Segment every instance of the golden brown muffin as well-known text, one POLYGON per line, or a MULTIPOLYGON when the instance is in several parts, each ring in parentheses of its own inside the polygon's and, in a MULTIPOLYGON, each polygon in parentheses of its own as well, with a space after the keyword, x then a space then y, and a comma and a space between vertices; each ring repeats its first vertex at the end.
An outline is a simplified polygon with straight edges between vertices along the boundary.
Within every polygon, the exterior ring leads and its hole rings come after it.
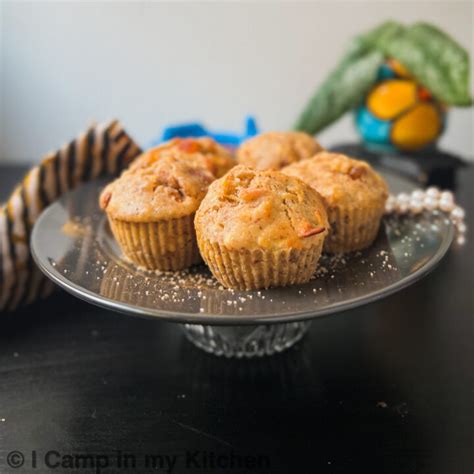
POLYGON ((173 156, 165 156, 145 167, 129 169, 105 188, 100 197, 100 206, 107 214, 112 231, 124 254, 133 262, 148 269, 177 270, 185 268, 201 260, 197 246, 193 221, 195 212, 206 193, 209 185, 216 177, 206 169, 173 156))
POLYGON ((217 179, 222 176, 231 168, 236 165, 236 161, 228 150, 209 137, 204 137, 200 138, 176 138, 164 143, 145 152, 136 159, 129 168, 134 169, 146 167, 154 163, 163 156, 173 155, 193 162, 198 165, 206 167, 217 179))
POLYGON ((319 192, 323 198, 326 206, 330 225, 330 232, 325 241, 324 250, 331 253, 349 252, 362 249, 371 245, 377 235, 388 195, 388 188, 382 177, 372 169, 368 163, 339 154, 326 152, 322 152, 309 159, 286 167, 281 171, 286 174, 300 178, 319 192))
POLYGON ((226 287, 246 290, 296 284, 308 281, 316 269, 328 227, 327 217, 324 205, 319 194, 299 179, 287 176, 275 171, 258 171, 242 166, 237 166, 211 185, 196 214, 195 224, 199 248, 204 259, 216 278, 226 287))
POLYGON ((237 159, 240 164, 259 170, 268 170, 266 169, 278 170, 290 164, 310 157, 317 153, 323 149, 319 143, 311 136, 303 132, 270 132, 263 133, 244 142, 237 151, 237 159))

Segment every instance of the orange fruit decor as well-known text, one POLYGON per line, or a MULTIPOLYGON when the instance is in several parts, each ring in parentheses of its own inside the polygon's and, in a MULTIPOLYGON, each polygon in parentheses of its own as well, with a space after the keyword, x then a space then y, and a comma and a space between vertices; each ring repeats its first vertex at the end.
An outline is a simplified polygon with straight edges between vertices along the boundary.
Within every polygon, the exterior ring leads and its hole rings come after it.
POLYGON ((425 147, 426 145, 434 142, 439 135, 442 128, 442 124, 439 109, 431 103, 419 103, 410 110, 394 121, 391 132, 391 136, 393 144, 400 149, 415 150, 425 147))
POLYGON ((383 120, 389 120, 395 117, 415 103, 417 99, 417 87, 416 83, 410 80, 400 80, 394 79, 392 80, 384 81, 375 86, 369 94, 367 101, 367 105, 369 109, 374 115, 383 120))
POLYGON ((398 61, 392 58, 387 60, 387 64, 388 66, 393 72, 397 77, 406 78, 412 78, 412 76, 408 70, 398 61))

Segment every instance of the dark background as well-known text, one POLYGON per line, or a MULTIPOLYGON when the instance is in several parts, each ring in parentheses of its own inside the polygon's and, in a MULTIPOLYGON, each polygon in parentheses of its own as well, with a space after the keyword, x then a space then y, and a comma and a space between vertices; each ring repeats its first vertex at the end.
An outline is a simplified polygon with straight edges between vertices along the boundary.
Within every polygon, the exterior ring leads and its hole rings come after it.
MULTIPOLYGON (((200 469, 195 472, 342 473, 362 472, 389 473, 463 474, 473 472, 473 352, 472 348, 473 278, 473 245, 470 239, 463 248, 453 247, 435 271, 419 283, 377 303, 315 321, 308 336, 294 348, 282 354, 258 360, 227 360, 204 354, 185 340, 177 325, 124 316, 92 306, 62 292, 13 314, 0 314, 0 472, 74 472, 68 468, 46 469, 42 459, 49 449, 63 454, 109 454, 113 469, 101 472, 153 472, 140 467, 146 454, 179 455, 175 473, 194 471, 185 468, 185 452, 194 451, 266 457, 271 467, 263 469, 200 469), (137 456, 137 470, 116 469, 114 464, 117 449, 137 456), (24 452, 26 459, 23 469, 9 469, 5 458, 12 449, 24 452), (37 469, 31 469, 31 450, 37 450, 37 469)), ((467 208, 467 223, 472 222, 474 210, 471 192, 474 182, 474 168, 460 170, 457 195, 461 204, 467 208)), ((23 169, 0 167, 0 200, 6 197, 23 169)), ((95 472, 80 469, 75 472, 95 472)))

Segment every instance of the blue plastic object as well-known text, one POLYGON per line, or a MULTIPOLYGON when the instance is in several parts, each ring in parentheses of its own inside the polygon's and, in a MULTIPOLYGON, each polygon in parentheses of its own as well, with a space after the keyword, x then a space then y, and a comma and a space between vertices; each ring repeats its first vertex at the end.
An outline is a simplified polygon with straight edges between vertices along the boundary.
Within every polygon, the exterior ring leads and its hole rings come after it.
POLYGON ((222 131, 215 132, 211 131, 199 122, 193 122, 170 126, 165 128, 161 136, 156 138, 150 143, 149 148, 159 145, 161 143, 177 137, 183 138, 190 137, 198 138, 199 137, 208 136, 214 139, 219 143, 230 148, 238 147, 245 140, 258 134, 259 130, 255 118, 251 116, 247 116, 245 122, 245 129, 242 134, 222 131))
POLYGON ((376 117, 364 106, 362 106, 355 112, 355 121, 357 129, 364 139, 367 142, 379 145, 384 145, 391 148, 390 141, 390 134, 392 123, 391 121, 382 120, 376 117))
POLYGON ((377 77, 377 82, 379 82, 388 79, 392 79, 397 77, 395 71, 391 68, 389 64, 385 63, 379 69, 377 77))

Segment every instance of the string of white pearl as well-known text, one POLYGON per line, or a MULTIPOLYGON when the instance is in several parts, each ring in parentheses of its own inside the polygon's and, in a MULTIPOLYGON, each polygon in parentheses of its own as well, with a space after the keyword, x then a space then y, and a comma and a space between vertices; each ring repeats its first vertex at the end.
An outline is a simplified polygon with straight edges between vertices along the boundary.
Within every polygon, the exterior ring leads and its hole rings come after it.
POLYGON ((465 245, 466 239, 467 227, 465 223, 465 212, 463 208, 456 204, 454 196, 451 191, 442 191, 435 187, 430 187, 425 190, 417 189, 410 193, 401 193, 397 195, 390 195, 387 201, 385 210, 386 214, 411 214, 416 215, 426 211, 435 212, 440 211, 448 215, 456 230, 456 242, 460 245, 465 245))

